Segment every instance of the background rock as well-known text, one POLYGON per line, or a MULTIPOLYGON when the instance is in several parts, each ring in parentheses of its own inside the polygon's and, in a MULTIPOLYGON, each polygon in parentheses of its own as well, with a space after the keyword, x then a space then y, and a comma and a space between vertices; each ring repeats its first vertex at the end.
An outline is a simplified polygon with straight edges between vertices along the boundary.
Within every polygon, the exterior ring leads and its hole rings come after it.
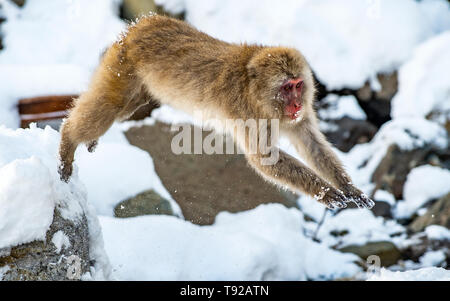
POLYGON ((146 215, 173 215, 173 211, 169 202, 154 191, 150 190, 141 193, 134 197, 128 199, 118 204, 114 210, 114 216, 121 218, 126 218, 139 216, 146 215))
POLYGON ((366 82, 364 86, 356 92, 356 95, 362 108, 366 113, 369 121, 379 127, 383 124, 391 119, 390 112, 391 114, 391 101, 397 92, 398 90, 398 81, 397 72, 390 74, 381 74, 377 75, 377 79, 380 85, 380 90, 374 91, 369 82, 366 82))
POLYGON ((425 215, 417 217, 409 226, 409 229, 413 232, 420 232, 424 230, 427 226, 432 225, 438 225, 443 226, 450 229, 450 193, 438 200, 435 204, 430 207, 425 215))
MULTIPOLYGON (((239 212, 255 208, 261 204, 272 203, 281 203, 288 207, 297 207, 296 196, 289 192, 281 191, 276 187, 267 183, 248 165, 244 155, 175 155, 171 150, 171 140, 177 134, 170 131, 170 125, 157 122, 154 126, 145 126, 138 128, 133 128, 126 132, 126 136, 130 143, 150 153, 154 161, 156 171, 167 190, 179 205, 186 220, 202 225, 212 224, 217 214, 223 211, 234 212, 239 212)), ((210 133, 204 131, 204 136, 210 133)))
POLYGON ((362 120, 357 120, 347 117, 328 123, 338 126, 338 131, 328 131, 324 132, 328 140, 336 147, 343 152, 347 152, 351 150, 356 144, 365 143, 369 142, 377 132, 377 128, 369 122, 362 120))
POLYGON ((428 146, 408 151, 401 150, 397 145, 393 144, 389 148, 384 157, 375 171, 372 177, 372 181, 376 184, 376 188, 385 190, 393 194, 396 199, 399 200, 403 198, 403 188, 408 175, 411 170, 416 167, 427 164, 444 167, 448 166, 448 154, 449 150, 438 150, 428 146))
POLYGON ((345 253, 352 253, 357 255, 365 261, 369 256, 374 255, 379 256, 381 260, 381 266, 386 267, 396 264, 399 259, 401 258, 401 254, 397 247, 393 243, 389 242, 371 242, 361 246, 355 245, 347 246, 338 250, 345 253))
POLYGON ((54 214, 54 218, 49 230, 47 232, 45 241, 37 241, 6 249, 0 250, 0 269, 6 267, 7 272, 3 276, 3 280, 15 281, 22 280, 43 280, 47 281, 62 280, 80 280, 81 276, 87 272, 91 266, 89 252, 89 233, 87 220, 85 216, 78 223, 73 221, 64 219, 56 208, 54 214), (70 245, 62 245, 59 253, 57 247, 52 241, 54 236, 59 230, 69 239, 70 245))

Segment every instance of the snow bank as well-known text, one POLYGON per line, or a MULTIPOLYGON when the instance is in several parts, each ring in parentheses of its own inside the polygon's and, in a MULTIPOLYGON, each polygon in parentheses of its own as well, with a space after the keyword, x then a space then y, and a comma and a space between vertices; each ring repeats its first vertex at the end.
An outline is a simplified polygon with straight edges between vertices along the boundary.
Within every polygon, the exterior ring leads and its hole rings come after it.
POLYGON ((425 165, 413 169, 408 176, 404 188, 404 200, 397 203, 397 205, 394 209, 395 218, 409 218, 419 209, 431 200, 439 198, 450 192, 450 171, 442 168, 429 165, 425 165))
POLYGON ((450 30, 429 40, 416 49, 413 58, 402 67, 399 72, 399 91, 392 101, 392 118, 409 117, 425 117, 434 111, 438 111, 450 120, 450 83, 449 79, 450 61, 450 30))
POLYGON ((19 118, 15 105, 20 98, 53 94, 73 94, 82 92, 87 86, 91 73, 98 63, 101 54, 105 49, 126 26, 117 16, 118 0, 100 0, 96 1, 84 0, 71 1, 33 0, 27 1, 21 10, 5 0, 0 0, 7 20, 2 26, 4 48, 0 53, 0 111, 0 124, 16 129, 19 125, 19 118))
POLYGON ((393 71, 408 59, 417 45, 440 32, 450 29, 450 13, 449 4, 445 1, 382 0, 374 1, 347 0, 343 1, 321 0, 285 0, 282 5, 271 0, 250 0, 246 1, 234 0, 223 1, 219 0, 156 0, 168 10, 177 13, 186 10, 186 20, 211 35, 230 42, 240 42, 245 41, 265 44, 294 46, 303 52, 320 80, 330 89, 347 87, 360 88, 367 79, 374 79, 377 73, 393 71))
POLYGON ((372 276, 367 280, 372 281, 450 281, 450 271, 442 268, 431 267, 411 271, 401 272, 393 272, 385 269, 381 269, 380 273, 372 276))
MULTIPOLYGON (((85 187, 75 175, 69 184, 61 182, 57 171, 59 134, 48 126, 44 131, 33 126, 29 129, 12 130, 0 125, 0 248, 6 248, 33 241, 45 239, 45 235, 53 219, 53 213, 56 205, 63 218, 77 222, 82 218, 83 214, 87 216, 90 233, 91 258, 96 261, 91 277, 98 279, 104 279, 109 277, 109 265, 103 247, 101 232, 99 228, 97 218, 92 207, 88 205, 85 187)), ((55 242, 60 242, 56 237, 55 242)))
POLYGON ((106 250, 111 259, 116 278, 122 280, 285 280, 332 279, 353 276, 361 270, 352 262, 359 260, 356 255, 339 253, 306 238, 301 232, 303 217, 297 209, 287 209, 280 205, 263 205, 251 211, 236 214, 224 213, 219 214, 214 225, 201 227, 173 217, 165 216, 149 216, 126 219, 116 219, 108 217, 99 217, 104 233, 106 250))

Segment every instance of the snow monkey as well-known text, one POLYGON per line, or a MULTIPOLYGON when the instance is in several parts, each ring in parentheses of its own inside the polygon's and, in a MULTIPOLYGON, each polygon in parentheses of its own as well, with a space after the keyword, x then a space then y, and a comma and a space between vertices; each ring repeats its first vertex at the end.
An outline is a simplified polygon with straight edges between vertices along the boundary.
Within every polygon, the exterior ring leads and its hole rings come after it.
MULTIPOLYGON (((249 131, 234 135, 235 141, 243 150, 250 165, 268 181, 296 192, 305 193, 315 198, 329 208, 346 208, 348 202, 354 201, 360 208, 372 208, 374 203, 352 184, 351 179, 318 128, 318 122, 313 107, 315 84, 310 67, 300 52, 291 48, 225 43, 197 30, 185 22, 162 16, 148 16, 131 26, 126 33, 105 52, 86 92, 77 99, 61 129, 60 158, 59 172, 63 181, 67 182, 71 176, 75 150, 80 143, 85 143, 90 151, 94 150, 98 138, 104 134, 116 120, 126 119, 141 106, 151 101, 172 106, 190 113, 199 110, 215 118, 238 120, 279 120, 280 133, 288 137, 308 166, 279 149, 278 161, 270 165, 262 164, 263 152, 249 152, 249 131)), ((271 135, 269 127, 266 135, 271 135)))

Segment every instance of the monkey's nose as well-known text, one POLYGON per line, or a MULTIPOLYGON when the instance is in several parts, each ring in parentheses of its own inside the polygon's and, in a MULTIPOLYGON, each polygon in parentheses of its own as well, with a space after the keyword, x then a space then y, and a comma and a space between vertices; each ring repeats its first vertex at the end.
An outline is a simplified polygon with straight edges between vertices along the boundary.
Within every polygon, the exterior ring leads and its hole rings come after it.
POLYGON ((289 80, 287 83, 289 87, 302 90, 301 89, 303 86, 304 82, 302 78, 296 78, 289 80))

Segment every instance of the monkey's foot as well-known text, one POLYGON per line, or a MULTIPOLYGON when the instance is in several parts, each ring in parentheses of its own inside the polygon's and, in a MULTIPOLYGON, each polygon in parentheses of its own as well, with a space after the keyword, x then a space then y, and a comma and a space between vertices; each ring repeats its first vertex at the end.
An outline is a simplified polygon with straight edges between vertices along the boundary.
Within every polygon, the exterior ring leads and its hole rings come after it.
POLYGON ((324 188, 322 196, 317 198, 319 202, 320 202, 330 209, 342 209, 346 208, 349 201, 342 191, 339 190, 332 187, 326 187, 328 188, 324 188))
POLYGON ((62 181, 68 183, 73 171, 73 169, 72 164, 64 163, 62 161, 58 167, 58 172, 60 175, 61 182, 62 181))
POLYGON ((98 144, 98 141, 96 140, 89 142, 87 145, 88 152, 93 153, 95 150, 98 144))
POLYGON ((346 190, 345 188, 345 194, 349 200, 353 202, 361 209, 368 208, 366 209, 371 209, 375 206, 375 202, 373 201, 365 194, 357 188, 353 186, 349 186, 346 190))

